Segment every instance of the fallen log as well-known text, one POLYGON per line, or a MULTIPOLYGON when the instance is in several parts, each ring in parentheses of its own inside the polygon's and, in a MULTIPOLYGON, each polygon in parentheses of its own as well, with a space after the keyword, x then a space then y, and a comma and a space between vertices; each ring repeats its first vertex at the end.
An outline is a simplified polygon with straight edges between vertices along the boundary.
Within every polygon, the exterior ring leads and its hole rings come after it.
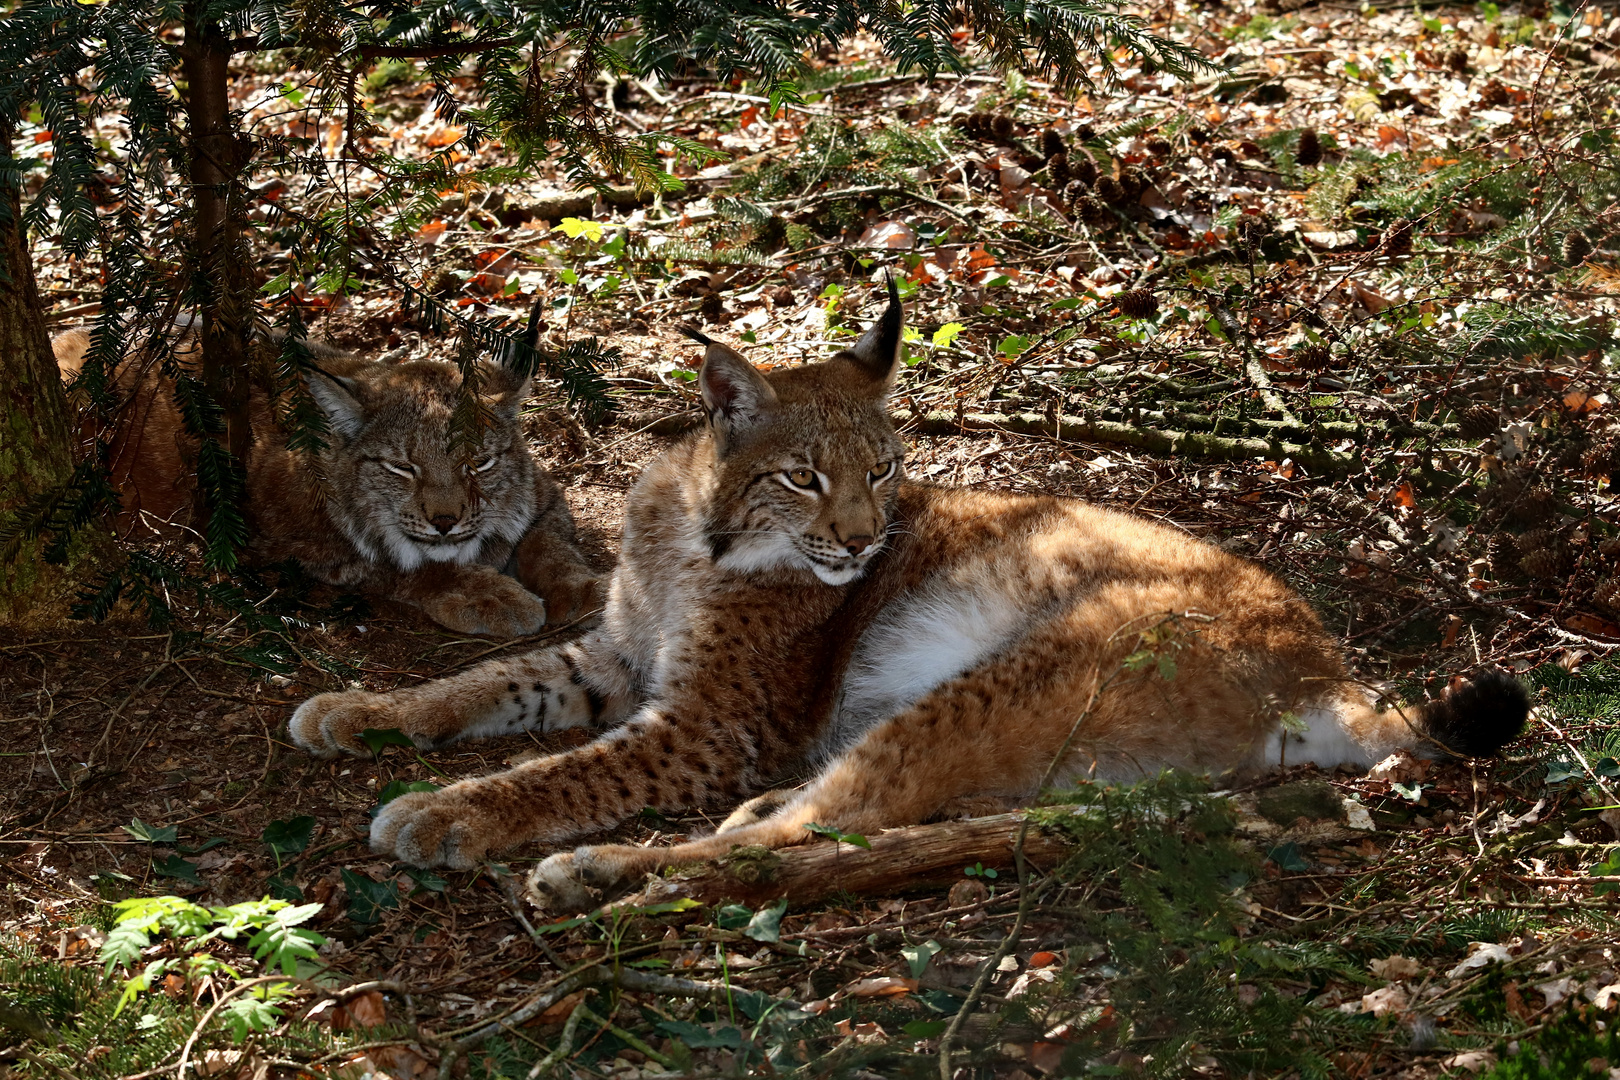
MULTIPOLYGON (((712 904, 724 900, 755 905, 783 897, 802 903, 838 893, 887 894, 961 880, 964 868, 979 865, 1002 873, 1014 869, 1014 849, 1024 815, 1013 813, 887 830, 869 837, 870 850, 844 842, 821 841, 785 848, 743 847, 715 862, 680 869, 648 882, 644 889, 622 904, 642 905, 686 898, 712 904)), ((1050 870, 1061 862, 1068 848, 1064 840, 1031 824, 1024 841, 1025 860, 1036 870, 1050 870)))

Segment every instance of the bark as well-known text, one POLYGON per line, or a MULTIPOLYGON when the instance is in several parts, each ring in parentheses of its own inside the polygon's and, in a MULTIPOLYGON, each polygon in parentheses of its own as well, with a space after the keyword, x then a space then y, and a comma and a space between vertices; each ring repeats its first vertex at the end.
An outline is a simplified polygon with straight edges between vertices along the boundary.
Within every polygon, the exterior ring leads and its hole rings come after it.
MULTIPOLYGON (((755 904, 783 897, 805 903, 840 892, 884 895, 961 880, 963 868, 977 864, 1005 873, 1013 867, 1013 852, 1023 815, 1003 814, 993 816, 887 830, 869 837, 870 851, 846 843, 820 842, 780 849, 744 848, 721 860, 651 882, 643 892, 626 902, 633 904, 658 903, 687 897, 705 903, 727 900, 755 904)), ((1036 870, 1050 870, 1062 860, 1068 848, 1063 840, 1031 825, 1024 842, 1025 857, 1036 870)))
POLYGON ((232 212, 238 177, 249 154, 235 132, 229 107, 228 74, 232 43, 218 24, 203 21, 201 0, 188 4, 182 59, 190 144, 190 181, 194 212, 196 271, 204 300, 201 317, 203 379, 208 392, 225 413, 224 445, 239 462, 245 461, 251 443, 245 346, 249 313, 247 309, 248 265, 243 239, 232 212))
MULTIPOLYGON (((73 469, 72 434, 68 404, 51 350, 42 302, 36 285, 22 224, 19 192, 8 189, 0 192, 0 276, 0 425, 0 522, 31 498, 67 481, 73 469)), ((42 563, 37 544, 25 546, 13 561, 0 563, 0 617, 13 618, 49 600, 64 587, 60 570, 42 563)), ((9 147, 11 133, 0 124, 0 136, 9 147)))

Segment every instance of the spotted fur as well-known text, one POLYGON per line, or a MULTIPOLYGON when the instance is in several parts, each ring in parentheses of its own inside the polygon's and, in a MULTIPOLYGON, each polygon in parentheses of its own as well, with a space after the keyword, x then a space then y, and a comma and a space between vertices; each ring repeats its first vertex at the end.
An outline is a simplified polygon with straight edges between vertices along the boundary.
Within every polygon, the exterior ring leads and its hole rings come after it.
MULTIPOLYGON (((1046 776, 1134 777, 1169 766, 1216 773, 1304 760, 1368 764, 1397 747, 1423 744, 1424 711, 1378 713, 1346 684, 1337 646, 1304 600, 1259 568, 1172 528, 1069 500, 908 483, 884 400, 899 361, 900 305, 892 292, 887 315, 850 350, 823 363, 761 375, 728 347, 708 341, 700 381, 709 426, 648 467, 629 498, 622 551, 601 628, 574 646, 489 663, 454 677, 388 694, 326 694, 302 704, 292 721, 292 737, 317 753, 356 752, 365 727, 399 727, 428 745, 492 730, 580 723, 614 725, 585 747, 388 803, 372 825, 373 849, 418 864, 465 867, 524 840, 561 844, 622 821, 647 805, 670 811, 733 806, 810 764, 818 771, 808 787, 751 801, 715 836, 671 848, 590 847, 548 858, 530 880, 536 897, 557 907, 582 907, 649 871, 724 854, 735 844, 787 845, 809 840, 808 822, 863 833, 1003 800, 1028 800, 1046 776), (1336 736, 1311 738, 1324 723, 1336 736)), ((1455 735, 1478 695, 1452 694, 1443 710, 1452 744, 1490 753, 1523 724, 1524 700, 1483 679, 1497 707, 1489 738, 1464 743, 1455 735)))
MULTIPOLYGON (((534 632, 550 619, 564 621, 595 606, 596 578, 575 549, 572 517, 556 483, 536 464, 523 439, 518 412, 528 383, 497 365, 479 364, 481 396, 491 422, 478 445, 467 455, 451 450, 451 419, 462 381, 454 365, 432 362, 383 365, 316 345, 317 363, 305 380, 327 423, 326 448, 315 455, 288 450, 265 393, 256 388, 252 400, 255 440, 247 464, 249 553, 264 563, 295 559, 318 580, 413 604, 442 625, 460 632, 514 636, 534 632)), ((196 451, 162 378, 131 365, 119 380, 130 416, 118 429, 110 465, 121 496, 120 527, 127 532, 171 532, 189 525, 194 493, 196 451)), ((53 343, 64 375, 75 373, 89 342, 83 332, 70 332, 53 343)), ((194 346, 183 338, 178 359, 183 367, 195 361, 194 346)), ((266 341, 254 342, 255 360, 266 361, 266 341)))

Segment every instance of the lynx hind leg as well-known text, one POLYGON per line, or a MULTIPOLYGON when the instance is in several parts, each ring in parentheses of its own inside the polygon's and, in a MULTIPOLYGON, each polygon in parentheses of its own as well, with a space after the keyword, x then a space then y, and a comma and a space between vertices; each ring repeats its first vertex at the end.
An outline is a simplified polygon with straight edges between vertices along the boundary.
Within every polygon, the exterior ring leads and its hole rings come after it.
POLYGON ((634 705, 632 675, 605 639, 596 634, 581 641, 508 659, 491 661, 456 675, 387 694, 351 691, 318 695, 298 706, 288 727, 295 744, 318 757, 367 753, 359 736, 367 729, 399 729, 424 750, 472 737, 485 737, 533 729, 552 731, 593 724, 606 726, 623 718, 634 705))

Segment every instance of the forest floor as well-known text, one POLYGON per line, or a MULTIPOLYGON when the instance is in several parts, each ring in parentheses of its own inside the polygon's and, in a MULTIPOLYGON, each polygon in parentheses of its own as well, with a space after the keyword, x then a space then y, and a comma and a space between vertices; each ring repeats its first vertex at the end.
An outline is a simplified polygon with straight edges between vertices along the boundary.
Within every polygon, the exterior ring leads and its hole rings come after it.
MULTIPOLYGON (((1096 811, 1043 819, 1076 853, 1058 866, 977 865, 901 893, 762 907, 673 905, 547 925, 512 886, 544 852, 532 845, 477 873, 416 872, 367 852, 368 816, 391 785, 478 775, 579 742, 579 733, 490 739, 424 755, 388 746, 374 760, 316 761, 289 744, 285 724, 299 700, 351 682, 389 690, 539 643, 458 638, 390 605, 244 577, 245 597, 170 595, 167 626, 119 608, 103 621, 0 630, 0 1038, 7 1069, 35 1077, 284 1076, 570 1075, 938 1075, 939 1039, 971 996, 950 1072, 959 1076, 1620 1076, 1612 1022, 1620 988, 1620 665, 1620 506, 1614 315, 1620 288, 1620 173, 1613 125, 1620 19, 1596 7, 1265 8, 1236 4, 1154 8, 1149 21, 1222 65, 1194 83, 1133 69, 1117 87, 1066 98, 1035 79, 979 73, 930 81, 893 71, 867 43, 813 58, 797 101, 779 109, 741 82, 601 86, 628 131, 667 130, 713 148, 710 160, 672 163, 681 192, 575 198, 561 174, 477 182, 505 162, 498 142, 469 149, 410 64, 386 65, 368 81, 371 150, 444 155, 470 179, 441 200, 400 205, 337 297, 314 278, 280 283, 320 337, 359 351, 447 359, 457 339, 424 321, 404 282, 452 312, 516 327, 539 300, 549 348, 593 334, 610 347, 608 414, 542 380, 527 423, 535 451, 565 486, 593 559, 611 565, 625 490, 692 417, 695 350, 673 328, 689 322, 774 366, 825 356, 877 312, 885 273, 898 277, 907 305, 909 363, 893 397, 914 478, 1077 496, 1167 522, 1267 566, 1315 603, 1367 685, 1412 699, 1483 663, 1515 670, 1536 695, 1532 726, 1498 761, 1384 764, 1369 775, 1287 768, 1260 787, 1212 796, 1177 778, 1071 796, 1096 811), (196 941, 206 924, 154 926, 128 970, 199 947, 237 970, 164 968, 118 1013, 125 972, 101 974, 116 901, 164 894, 218 909, 270 896, 312 906, 300 925, 325 937, 294 990, 266 990, 244 940, 196 941), (630 977, 563 977, 592 963, 734 991, 662 993, 630 977)), ((310 116, 299 72, 241 70, 233 92, 255 132, 321 145, 357 200, 384 186, 350 159, 342 125, 310 116)), ((257 187, 265 280, 283 273, 296 232, 324 220, 290 175, 257 187)), ((35 257, 57 330, 79 324, 98 307, 96 272, 41 241, 35 257)), ((645 815, 615 837, 664 844, 713 828, 714 819, 645 815)))

